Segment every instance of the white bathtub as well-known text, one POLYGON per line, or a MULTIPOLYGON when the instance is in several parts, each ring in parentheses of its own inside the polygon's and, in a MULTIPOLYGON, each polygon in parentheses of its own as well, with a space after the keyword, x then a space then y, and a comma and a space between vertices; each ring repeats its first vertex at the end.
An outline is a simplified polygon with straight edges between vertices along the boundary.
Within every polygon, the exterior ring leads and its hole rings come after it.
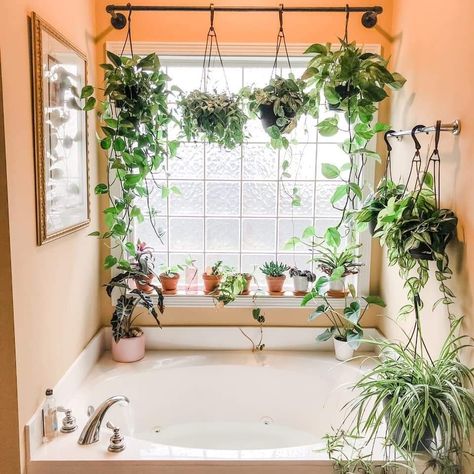
POLYGON ((65 403, 78 419, 79 430, 71 434, 62 434, 48 445, 37 445, 30 453, 29 473, 37 474, 114 473, 243 473, 268 473, 333 472, 324 449, 323 436, 341 421, 341 408, 351 396, 348 386, 361 376, 361 361, 338 363, 331 352, 313 351, 266 351, 258 353, 247 351, 148 351, 144 360, 131 365, 112 362, 109 352, 105 352, 70 398, 65 403), (87 405, 96 406, 112 395, 125 395, 132 401, 128 407, 116 404, 108 412, 102 425, 100 442, 88 446, 78 446, 77 439, 87 419, 87 405), (107 420, 120 426, 126 437, 126 450, 116 454, 106 452, 110 433, 104 426, 107 420))

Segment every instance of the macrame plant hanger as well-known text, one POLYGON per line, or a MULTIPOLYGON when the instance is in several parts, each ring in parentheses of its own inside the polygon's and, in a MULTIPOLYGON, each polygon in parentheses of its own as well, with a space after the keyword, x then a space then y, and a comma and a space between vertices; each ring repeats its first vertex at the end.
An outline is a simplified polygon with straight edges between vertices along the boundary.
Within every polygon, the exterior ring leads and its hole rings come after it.
POLYGON ((203 60, 200 90, 207 93, 208 80, 210 73, 212 55, 214 44, 217 53, 220 65, 222 69, 227 93, 230 93, 228 82, 220 50, 217 34, 214 25, 214 17, 215 15, 214 4, 210 3, 210 26, 207 35, 204 55, 203 60))
POLYGON ((279 8, 279 30, 277 35, 275 57, 272 70, 271 77, 275 78, 278 66, 278 60, 281 48, 282 44, 283 45, 286 58, 290 72, 292 74, 292 69, 288 51, 283 25, 283 19, 284 5, 280 3, 279 8))
POLYGON ((130 51, 132 58, 134 54, 133 49, 132 39, 131 28, 131 19, 132 13, 131 4, 129 3, 128 2, 127 6, 129 10, 128 14, 127 27, 127 32, 126 37, 120 54, 121 58, 123 55, 128 42, 129 43, 130 51))

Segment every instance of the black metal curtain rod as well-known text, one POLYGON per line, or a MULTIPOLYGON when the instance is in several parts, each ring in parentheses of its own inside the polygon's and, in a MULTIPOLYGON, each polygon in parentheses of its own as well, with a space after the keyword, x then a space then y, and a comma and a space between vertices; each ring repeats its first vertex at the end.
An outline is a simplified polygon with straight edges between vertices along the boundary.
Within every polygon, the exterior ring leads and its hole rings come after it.
POLYGON ((215 6, 212 4, 204 6, 191 6, 159 5, 155 6, 149 5, 115 5, 111 4, 106 6, 106 12, 111 14, 111 22, 113 27, 117 29, 122 29, 126 26, 127 20, 124 14, 119 12, 146 11, 205 12, 283 12, 312 13, 316 12, 323 13, 363 13, 361 20, 364 27, 371 28, 377 24, 377 15, 383 13, 383 7, 379 6, 370 6, 348 7, 344 6, 338 7, 291 7, 285 8, 283 4, 279 6, 270 7, 256 6, 215 6))
MULTIPOLYGON (((122 11, 172 11, 193 12, 210 11, 212 6, 178 6, 164 5, 154 6, 132 5, 115 5, 111 4, 106 6, 106 12, 110 14, 122 11)), ((293 12, 335 12, 344 13, 348 11, 356 13, 372 12, 378 14, 383 13, 383 7, 379 6, 355 7, 350 7, 347 9, 343 6, 341 7, 283 7, 284 13, 293 12)), ((213 10, 217 12, 280 12, 279 6, 272 7, 234 6, 214 6, 213 10)))

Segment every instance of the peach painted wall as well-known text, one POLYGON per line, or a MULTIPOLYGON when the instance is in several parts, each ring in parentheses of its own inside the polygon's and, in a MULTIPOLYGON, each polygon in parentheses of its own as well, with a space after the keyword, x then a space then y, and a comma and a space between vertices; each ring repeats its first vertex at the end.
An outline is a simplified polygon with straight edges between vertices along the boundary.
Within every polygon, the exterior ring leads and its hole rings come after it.
MULTIPOLYGON (((40 247, 36 245, 34 164, 28 16, 33 10, 55 27, 88 55, 92 80, 94 75, 95 54, 94 41, 94 5, 92 0, 16 0, 2 3, 3 24, 0 33, 4 98, 5 126, 12 274, 18 391, 18 419, 22 450, 24 446, 23 433, 24 425, 41 402, 45 388, 55 384, 100 326, 99 313, 99 246, 97 241, 86 236, 97 224, 97 199, 92 198, 92 225, 88 228, 40 247)), ((97 181, 97 171, 95 146, 90 146, 91 182, 97 181)), ((94 144, 94 121, 91 115, 90 140, 94 144)), ((15 470, 1 471, 7 474, 15 474, 15 470)), ((13 388, 3 385, 2 390, 13 388)))
MULTIPOLYGON (((209 14, 205 12, 194 13, 168 12, 133 12, 132 17, 132 33, 134 41, 167 42, 204 42, 209 25, 209 14)), ((220 43, 274 43, 278 28, 278 15, 274 13, 222 13, 216 12, 215 23, 220 43)), ((343 36, 344 28, 344 15, 339 13, 333 14, 317 14, 289 13, 283 16, 287 43, 338 42, 338 36, 343 36)), ((250 310, 225 308, 220 310, 200 308, 168 308, 162 319, 163 325, 244 325, 253 324, 250 310)), ((385 55, 390 56, 390 29, 392 18, 392 0, 383 0, 375 3, 384 7, 384 12, 379 18, 379 23, 375 29, 366 29, 360 23, 361 14, 350 15, 349 37, 359 43, 380 44, 385 55)), ((97 57, 99 62, 105 59, 105 41, 124 41, 125 31, 114 30, 110 25, 110 16, 105 13, 105 6, 111 2, 107 0, 96 0, 97 44, 97 57)), ((294 309, 267 309, 266 313, 268 325, 291 325, 302 326, 307 325, 308 310, 294 309)), ((206 2, 192 0, 184 0, 172 2, 165 0, 142 0, 139 4, 148 5, 170 4, 177 5, 202 5, 206 2)), ((284 6, 308 6, 327 5, 333 3, 326 0, 286 0, 284 6)), ((101 304, 103 323, 108 325, 112 309, 107 298, 103 296, 101 304)), ((368 326, 374 326, 378 320, 379 311, 376 309, 366 314, 364 323, 368 326)), ((260 0, 248 0, 238 5, 278 5, 278 2, 271 2, 260 0)), ((218 0, 213 3, 220 6, 237 4, 232 0, 218 0)), ((350 2, 351 6, 364 5, 368 3, 359 0, 350 2)), ((371 285, 374 292, 378 291, 377 281, 373 280, 371 285)), ((380 113, 380 119, 387 116, 387 106, 380 113)), ((377 269, 377 248, 372 258, 377 269)), ((108 275, 103 271, 102 281, 106 281, 108 275)), ((137 321, 145 324, 150 321, 144 318, 137 321)), ((328 323, 321 319, 317 324, 324 325, 328 323)))
MULTIPOLYGON (((391 119, 392 125, 397 128, 410 128, 416 124, 433 124, 438 119, 448 122, 459 118, 462 123, 462 133, 456 137, 446 133, 441 134, 441 200, 443 206, 453 208, 459 217, 458 235, 459 242, 450 246, 449 251, 451 267, 455 273, 450 285, 458 297, 455 312, 465 315, 464 332, 474 337, 474 313, 472 309, 474 290, 474 213, 472 208, 474 167, 474 128, 473 121, 474 91, 471 83, 474 72, 474 42, 472 38, 472 20, 474 16, 474 3, 470 0, 459 0, 453 3, 448 3, 442 0, 396 0, 394 4, 393 23, 393 65, 408 78, 403 90, 393 99, 391 119)), ((427 341, 433 352, 437 352, 448 331, 448 322, 443 307, 431 312, 431 307, 439 294, 436 282, 430 283, 422 294, 425 304, 422 321, 427 341)), ((388 305, 389 315, 395 316, 398 308, 403 304, 399 295, 403 293, 400 280, 395 269, 382 265, 381 286, 388 305)), ((394 163, 397 175, 405 175, 413 152, 412 139, 405 139, 400 143, 395 143, 394 163)), ((388 337, 400 337, 399 328, 383 318, 381 327, 388 337)), ((433 137, 425 137, 423 141, 424 150, 433 137)), ((414 322, 411 317, 403 326, 408 327, 414 322)))

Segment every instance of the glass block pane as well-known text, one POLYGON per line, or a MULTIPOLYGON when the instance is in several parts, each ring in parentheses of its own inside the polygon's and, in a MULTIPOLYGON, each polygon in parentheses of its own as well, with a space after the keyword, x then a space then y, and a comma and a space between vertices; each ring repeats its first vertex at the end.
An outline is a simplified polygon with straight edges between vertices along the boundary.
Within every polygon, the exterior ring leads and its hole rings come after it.
POLYGON ((230 182, 208 181, 206 184, 206 214, 212 216, 238 216, 240 213, 240 182, 230 182))
POLYGON ((334 112, 328 111, 323 111, 319 117, 319 121, 332 117, 337 116, 339 121, 339 127, 340 131, 336 134, 330 137, 325 137, 319 134, 318 135, 318 142, 323 143, 329 142, 336 143, 340 143, 349 138, 348 132, 344 130, 348 130, 348 125, 343 113, 334 112))
POLYGON ((170 76, 172 85, 176 85, 181 88, 185 92, 189 92, 196 89, 200 88, 201 79, 202 71, 201 67, 172 66, 169 66, 167 74, 170 76))
POLYGON ((206 144, 206 179, 240 179, 241 173, 241 147, 231 150, 227 150, 216 145, 212 145, 206 144))
POLYGON ((242 224, 242 249, 246 251, 275 251, 276 237, 276 225, 274 219, 243 219, 242 224))
POLYGON ((170 250, 186 252, 197 251, 202 251, 204 244, 204 218, 170 218, 169 242, 170 242, 169 246, 170 250))
MULTIPOLYGON (((287 241, 292 237, 301 237, 303 232, 305 228, 312 225, 312 219, 279 219, 278 230, 278 252, 293 252, 294 250, 284 250, 284 247, 287 241)), ((305 252, 306 247, 302 245, 298 245, 295 250, 301 252, 305 252)))
POLYGON ((206 220, 206 251, 239 251, 240 245, 240 223, 239 219, 220 219, 210 218, 206 220))
POLYGON ((243 179, 252 180, 274 180, 278 179, 278 152, 272 149, 269 145, 261 144, 248 145, 243 146, 243 179))
MULTIPOLYGON (((278 261, 286 264, 291 267, 296 267, 301 270, 310 270, 311 272, 312 266, 311 255, 309 252, 306 254, 277 254, 278 261)), ((285 283, 286 287, 293 289, 293 284, 292 280, 287 273, 287 279, 285 283)))
MULTIPOLYGON (((315 220, 315 225, 314 225, 316 232, 317 235, 323 237, 328 227, 334 227, 338 225, 339 223, 339 219, 328 219, 316 217, 315 220)), ((347 240, 347 238, 343 235, 342 234, 341 245, 344 246, 347 240)), ((343 232, 342 228, 340 232, 343 232)))
MULTIPOLYGON (((316 181, 316 199, 315 212, 316 216, 323 217, 328 216, 338 216, 341 212, 334 208, 330 201, 331 197, 336 189, 342 182, 328 181, 316 181)), ((343 199, 339 204, 343 203, 343 199)))
POLYGON ((244 69, 244 82, 245 86, 253 86, 261 88, 267 85, 271 77, 272 68, 273 64, 269 64, 267 65, 263 65, 260 67, 248 67, 244 69))
MULTIPOLYGON (((349 158, 347 154, 343 151, 339 145, 335 144, 319 144, 317 152, 317 179, 326 179, 323 175, 321 171, 321 167, 323 163, 327 163, 332 164, 340 168, 344 164, 349 162, 349 158)), ((347 173, 346 171, 343 178, 347 178, 347 173)))
POLYGON ((258 119, 252 119, 247 122, 247 128, 248 142, 253 143, 251 142, 264 143, 269 143, 270 141, 269 135, 266 132, 262 125, 261 121, 257 118, 258 119))
POLYGON ((135 203, 141 210, 143 215, 148 216, 151 212, 155 215, 166 215, 167 211, 167 198, 162 198, 162 191, 161 186, 166 185, 166 181, 162 180, 157 180, 156 182, 152 180, 148 180, 148 188, 150 193, 149 200, 145 197, 139 197, 135 199, 135 203))
POLYGON ((168 266, 168 254, 166 253, 157 252, 153 254, 154 260, 154 267, 155 273, 159 274, 160 272, 160 268, 164 265, 168 266))
POLYGON ((215 62, 215 66, 210 68, 206 75, 207 85, 207 91, 227 92, 227 90, 234 94, 238 93, 242 87, 242 68, 235 66, 229 66, 225 64, 225 60, 224 58, 225 74, 217 59, 215 62))
POLYGON ((242 272, 246 272, 251 274, 255 276, 259 285, 260 289, 264 291, 266 290, 266 283, 265 276, 259 269, 264 263, 275 260, 275 254, 242 254, 242 272))
POLYGON ((299 142, 304 143, 315 143, 317 134, 316 128, 317 120, 309 116, 304 115, 300 118, 294 131, 289 136, 299 142))
POLYGON ((312 144, 306 144, 302 145, 293 145, 282 153, 280 159, 280 168, 285 160, 289 162, 289 166, 286 171, 290 174, 292 180, 314 180, 315 174, 316 152, 316 145, 312 144))
MULTIPOLYGON (((169 253, 169 259, 170 265, 178 265, 185 266, 185 260, 189 257, 196 261, 194 264, 198 269, 199 280, 201 280, 200 276, 204 269, 204 254, 197 252, 192 252, 190 253, 169 253)), ((180 284, 184 284, 184 280, 180 280, 180 284)), ((184 272, 185 271, 181 272, 180 273, 183 278, 184 272)))
POLYGON ((280 183, 279 215, 284 216, 313 216, 313 211, 314 187, 314 183, 310 182, 295 182, 293 183, 286 181, 280 183), (299 206, 292 206, 293 198, 293 191, 295 187, 297 190, 297 195, 301 198, 299 206))
POLYGON ((155 250, 160 251, 166 250, 168 247, 167 243, 166 226, 166 218, 158 218, 154 219, 154 225, 156 230, 159 234, 165 232, 161 239, 158 236, 148 218, 145 218, 144 222, 140 223, 135 226, 134 237, 134 241, 140 240, 143 242, 145 242, 155 250))
POLYGON ((171 178, 174 179, 188 178, 195 179, 202 179, 204 174, 204 144, 200 143, 182 143, 178 150, 177 156, 170 159, 168 165, 168 170, 171 178))
POLYGON ((218 261, 222 259, 223 264, 231 268, 236 271, 240 271, 240 259, 239 254, 223 253, 219 253, 207 253, 205 257, 206 261, 205 268, 214 264, 218 261))
POLYGON ((203 216, 204 214, 204 183, 201 181, 173 181, 169 183, 169 187, 176 186, 179 190, 181 194, 170 193, 169 197, 170 209, 170 215, 203 216))
POLYGON ((250 216, 272 216, 276 214, 277 194, 277 182, 244 182, 242 192, 243 193, 242 200, 243 215, 250 216))

